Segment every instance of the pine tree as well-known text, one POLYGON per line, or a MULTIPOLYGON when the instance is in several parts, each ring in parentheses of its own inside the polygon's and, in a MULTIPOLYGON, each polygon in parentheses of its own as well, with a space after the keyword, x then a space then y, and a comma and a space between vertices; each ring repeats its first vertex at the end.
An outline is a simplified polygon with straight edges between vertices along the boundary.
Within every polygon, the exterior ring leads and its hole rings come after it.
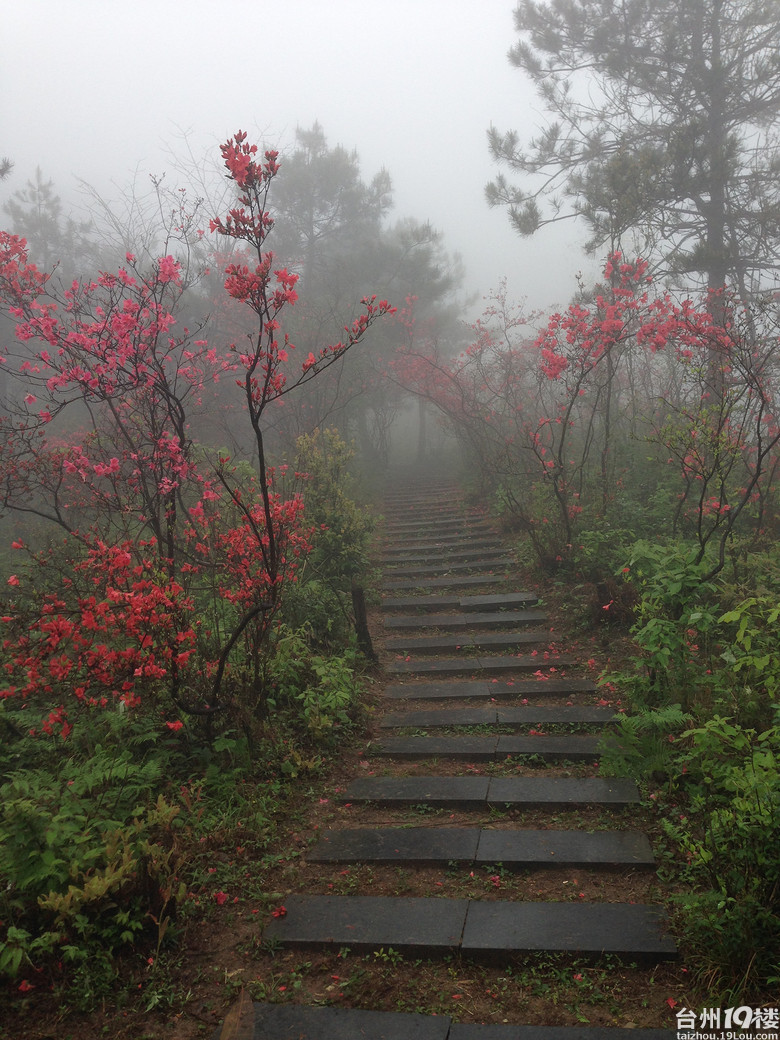
POLYGON ((521 235, 530 235, 546 224, 573 217, 584 219, 590 231, 589 247, 617 246, 632 233, 645 254, 657 260, 657 269, 686 283, 718 289, 727 284, 745 298, 761 287, 780 259, 780 153, 777 130, 780 107, 780 6, 772 0, 521 0, 514 14, 520 39, 508 54, 511 62, 530 76, 552 119, 526 146, 515 132, 488 131, 492 156, 523 179, 516 186, 501 174, 486 188, 489 203, 508 207, 511 222, 521 235))

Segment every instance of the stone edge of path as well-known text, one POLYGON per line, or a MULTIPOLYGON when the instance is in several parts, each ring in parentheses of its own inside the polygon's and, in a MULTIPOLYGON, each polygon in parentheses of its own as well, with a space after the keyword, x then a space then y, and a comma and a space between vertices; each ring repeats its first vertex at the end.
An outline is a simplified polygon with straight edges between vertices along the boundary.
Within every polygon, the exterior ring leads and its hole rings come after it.
MULTIPOLYGON (((523 1026, 496 1024, 455 1023, 450 1016, 395 1012, 378 1012, 369 1010, 287 1003, 275 1004, 253 1003, 250 1023, 251 1033, 244 1034, 247 1040, 366 1040, 370 1038, 386 1040, 676 1040, 676 1030, 587 1026, 523 1026)), ((227 1040, 220 1025, 211 1040, 227 1040)))

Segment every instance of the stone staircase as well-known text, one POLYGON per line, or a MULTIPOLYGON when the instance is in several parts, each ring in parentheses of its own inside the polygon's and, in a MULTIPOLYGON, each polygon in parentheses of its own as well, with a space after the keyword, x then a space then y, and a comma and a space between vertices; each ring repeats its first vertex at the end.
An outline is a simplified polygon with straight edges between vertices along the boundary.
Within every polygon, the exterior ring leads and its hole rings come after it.
MULTIPOLYGON (((384 556, 384 670, 389 680, 384 697, 387 708, 367 754, 375 764, 396 763, 397 775, 357 777, 341 795, 344 805, 381 807, 399 815, 396 824, 326 830, 306 858, 313 864, 390 864, 411 869, 458 864, 467 868, 498 864, 505 871, 540 871, 567 866, 600 871, 653 871, 654 859, 648 838, 621 821, 640 801, 634 781, 596 776, 600 742, 615 720, 613 709, 597 705, 594 683, 562 674, 576 662, 558 649, 536 595, 513 587, 513 561, 484 519, 465 514, 454 489, 445 485, 409 491, 387 508, 384 556), (523 824, 529 814, 596 809, 609 814, 609 827, 561 829, 523 824), (410 826, 402 813, 410 807, 470 814, 479 824, 410 826), (463 763, 484 763, 483 775, 462 775, 463 763)), ((283 948, 349 949, 368 952, 382 948, 421 958, 456 957, 490 964, 547 953, 621 958, 650 967, 676 956, 663 907, 636 902, 506 899, 498 892, 479 898, 293 894, 285 899, 285 914, 267 923, 263 938, 283 948)), ((629 1029, 557 1025, 552 1007, 549 1025, 457 1023, 448 1017, 291 1005, 254 1006, 254 1037, 420 1040, 620 1040, 629 1029)), ((631 1028, 635 1040, 670 1040, 673 1030, 631 1028)))

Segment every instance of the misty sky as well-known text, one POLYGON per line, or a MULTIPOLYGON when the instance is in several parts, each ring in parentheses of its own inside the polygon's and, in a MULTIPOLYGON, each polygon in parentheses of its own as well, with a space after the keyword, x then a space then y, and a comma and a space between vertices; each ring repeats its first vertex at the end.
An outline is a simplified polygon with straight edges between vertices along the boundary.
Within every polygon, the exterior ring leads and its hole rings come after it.
POLYGON ((581 269, 591 281, 598 266, 579 249, 584 233, 569 222, 529 240, 512 233, 504 212, 487 208, 482 191, 496 170, 487 151, 486 132, 490 123, 528 135, 545 120, 531 87, 505 57, 514 40, 511 0, 132 0, 1 0, 5 40, 2 68, 3 113, 0 125, 0 152, 15 162, 13 173, 0 187, 0 202, 23 186, 38 165, 66 201, 80 177, 110 195, 109 184, 126 185, 137 175, 166 172, 169 183, 177 183, 169 153, 218 154, 218 144, 240 128, 269 147, 290 147, 296 127, 321 123, 330 144, 357 150, 366 181, 384 165, 394 184, 394 218, 409 216, 429 221, 444 234, 447 250, 461 253, 467 272, 466 290, 486 294, 506 275, 511 298, 527 297, 532 308, 567 303, 581 269))

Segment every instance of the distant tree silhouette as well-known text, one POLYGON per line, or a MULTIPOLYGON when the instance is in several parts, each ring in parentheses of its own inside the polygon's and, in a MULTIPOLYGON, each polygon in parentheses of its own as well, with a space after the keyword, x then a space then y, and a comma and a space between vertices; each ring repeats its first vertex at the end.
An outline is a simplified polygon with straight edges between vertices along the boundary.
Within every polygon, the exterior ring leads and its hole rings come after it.
POLYGON ((489 203, 508 207, 511 223, 521 235, 531 235, 544 225, 574 217, 583 218, 591 232, 589 246, 619 248, 622 237, 634 233, 642 253, 657 260, 656 270, 715 291, 728 284, 746 299, 780 262, 780 197, 777 122, 780 111, 780 62, 776 43, 780 34, 780 6, 759 0, 520 0, 514 15, 520 39, 509 52, 510 62, 530 76, 550 116, 548 124, 525 146, 514 131, 489 130, 489 146, 495 159, 523 178, 514 185, 501 174, 486 188, 489 203))

